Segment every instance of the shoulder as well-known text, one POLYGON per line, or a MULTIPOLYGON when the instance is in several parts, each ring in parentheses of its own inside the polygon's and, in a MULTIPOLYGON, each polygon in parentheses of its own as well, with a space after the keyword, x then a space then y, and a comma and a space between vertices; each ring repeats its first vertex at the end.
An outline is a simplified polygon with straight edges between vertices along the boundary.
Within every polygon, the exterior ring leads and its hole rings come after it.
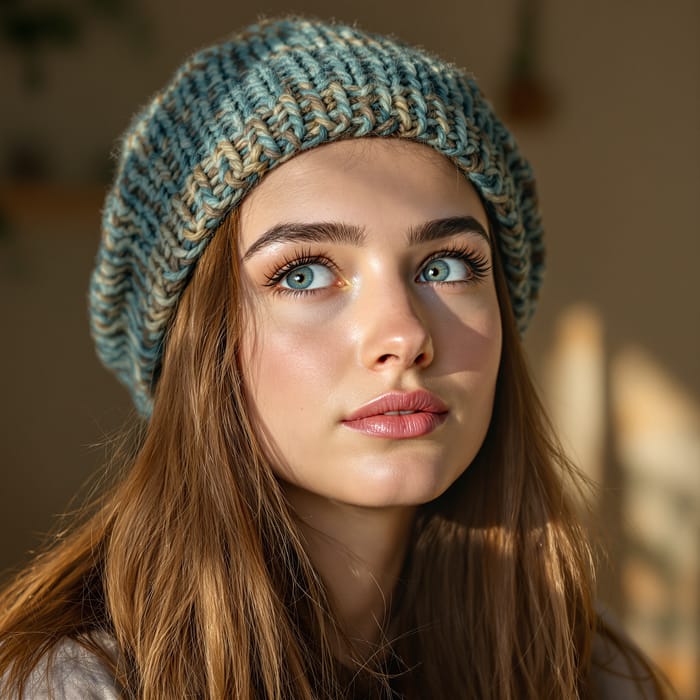
POLYGON ((661 700, 650 663, 634 644, 617 629, 611 631, 604 629, 596 634, 592 643, 591 666, 589 681, 590 697, 599 700, 661 700))
MULTIPOLYGON (((120 696, 113 678, 103 661, 75 641, 67 639, 61 642, 42 658, 32 672, 23 690, 23 700, 117 700, 120 696)), ((100 640, 109 651, 115 648, 111 639, 100 640)), ((16 696, 12 696, 7 700, 16 700, 16 696)))

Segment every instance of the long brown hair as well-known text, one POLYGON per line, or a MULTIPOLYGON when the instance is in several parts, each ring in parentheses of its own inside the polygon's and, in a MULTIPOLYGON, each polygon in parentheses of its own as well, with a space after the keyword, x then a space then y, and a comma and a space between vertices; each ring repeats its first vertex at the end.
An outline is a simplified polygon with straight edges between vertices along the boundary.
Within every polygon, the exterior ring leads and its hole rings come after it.
POLYGON ((383 653, 362 668, 348 669, 333 660, 332 641, 339 631, 324 586, 305 553, 294 517, 265 457, 247 409, 237 354, 246 325, 241 309, 236 248, 237 220, 234 212, 222 226, 198 264, 168 336, 152 414, 115 485, 85 511, 87 515, 66 535, 54 541, 0 595, 0 675, 18 692, 39 660, 62 639, 72 638, 99 656, 112 672, 124 697, 151 700, 174 697, 295 699, 361 697, 542 699, 585 697, 595 619, 592 558, 565 488, 565 482, 583 483, 556 442, 529 377, 497 254, 495 275, 503 325, 503 350, 492 422, 481 451, 463 475, 442 497, 420 509, 400 580, 383 653), (118 653, 113 657, 101 633, 116 641, 118 653))

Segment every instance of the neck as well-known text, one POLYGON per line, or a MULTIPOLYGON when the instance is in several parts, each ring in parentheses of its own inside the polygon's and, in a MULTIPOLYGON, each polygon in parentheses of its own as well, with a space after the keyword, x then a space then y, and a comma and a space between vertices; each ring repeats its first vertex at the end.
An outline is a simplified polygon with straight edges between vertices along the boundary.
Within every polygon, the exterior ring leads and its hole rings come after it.
POLYGON ((402 568, 416 507, 365 508, 336 502, 286 484, 285 491, 299 522, 306 551, 325 584, 336 616, 344 634, 352 648, 341 639, 336 640, 336 654, 341 661, 359 657, 365 659, 375 652, 388 622, 392 595, 402 568))

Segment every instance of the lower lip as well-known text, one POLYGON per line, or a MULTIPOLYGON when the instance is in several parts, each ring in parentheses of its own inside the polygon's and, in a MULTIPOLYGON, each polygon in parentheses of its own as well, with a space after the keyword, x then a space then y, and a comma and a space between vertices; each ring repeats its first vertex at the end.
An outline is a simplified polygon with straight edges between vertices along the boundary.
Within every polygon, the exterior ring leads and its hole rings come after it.
POLYGON ((344 425, 352 430, 372 436, 393 439, 403 439, 419 437, 429 434, 441 425, 447 419, 447 413, 418 412, 413 414, 397 415, 376 415, 356 420, 344 421, 344 425))

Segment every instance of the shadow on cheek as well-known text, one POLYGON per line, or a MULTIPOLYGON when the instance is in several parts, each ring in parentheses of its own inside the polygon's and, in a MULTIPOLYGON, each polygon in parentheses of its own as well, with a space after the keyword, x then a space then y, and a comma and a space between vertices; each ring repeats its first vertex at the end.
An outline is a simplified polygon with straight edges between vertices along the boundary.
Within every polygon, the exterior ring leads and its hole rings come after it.
POLYGON ((485 333, 479 331, 472 327, 466 325, 455 316, 453 329, 440 338, 435 351, 442 356, 441 368, 446 374, 450 374, 464 371, 476 372, 484 370, 490 366, 499 367, 502 343, 500 324, 495 324, 485 333))

